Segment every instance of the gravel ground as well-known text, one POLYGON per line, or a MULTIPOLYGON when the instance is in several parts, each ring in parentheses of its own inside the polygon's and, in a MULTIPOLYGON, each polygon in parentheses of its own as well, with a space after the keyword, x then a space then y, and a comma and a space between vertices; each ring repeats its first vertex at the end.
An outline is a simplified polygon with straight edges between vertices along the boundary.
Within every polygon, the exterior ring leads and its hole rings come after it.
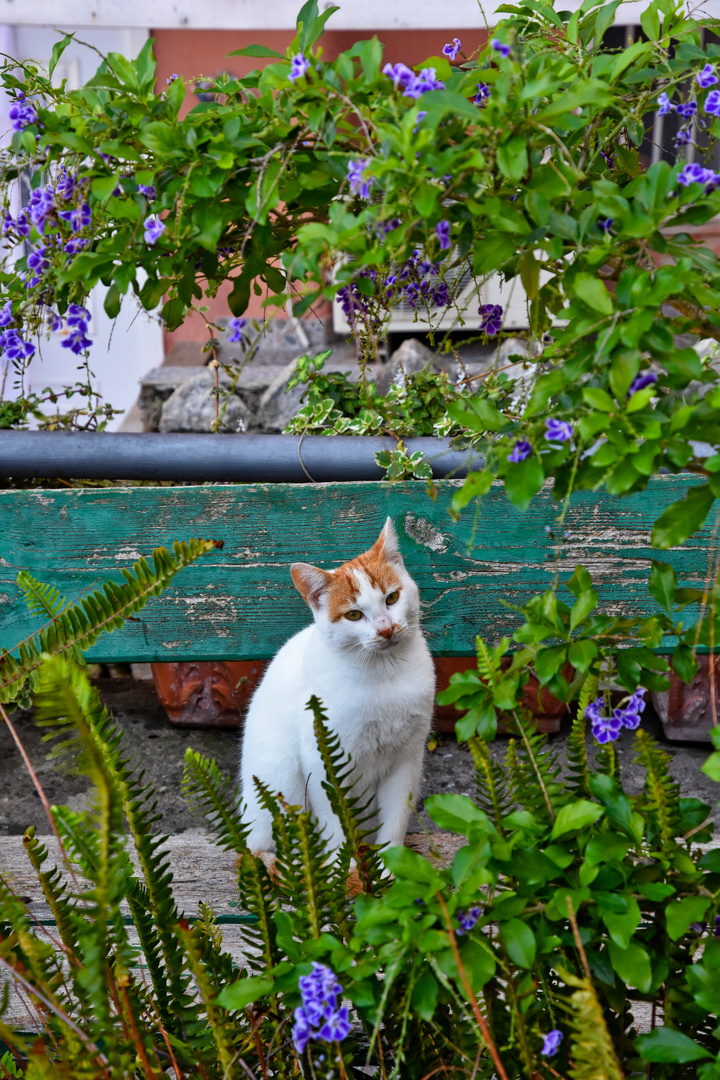
MULTIPOLYGON (((159 828, 173 835, 202 827, 203 821, 190 813, 180 790, 184 753, 188 746, 214 758, 222 769, 229 773, 237 768, 239 737, 238 730, 178 727, 168 722, 151 683, 127 678, 108 678, 97 681, 103 700, 123 730, 126 750, 145 769, 147 780, 153 784, 162 818, 159 828)), ((0 728, 0 835, 18 835, 33 823, 39 834, 48 834, 49 826, 44 811, 8 730, 3 724, 0 728)), ((47 759, 48 746, 42 742, 42 732, 33 724, 30 714, 16 712, 12 719, 51 803, 64 804, 76 809, 88 805, 89 793, 85 778, 73 776, 65 763, 47 759)), ((713 783, 700 769, 710 750, 707 744, 668 743, 664 739, 660 722, 647 710, 643 725, 673 757, 671 772, 680 783, 682 795, 698 797, 713 805, 715 821, 720 823, 720 785, 713 783)), ((434 752, 427 752, 423 796, 449 791, 472 795, 474 791, 474 769, 469 751, 448 735, 442 735, 434 752)), ((632 734, 625 732, 617 742, 622 770, 629 792, 640 790, 643 780, 642 769, 633 764, 632 734)), ((435 828, 423 811, 410 822, 411 833, 435 828)), ((549 739, 562 759, 568 728, 549 739)), ((500 760, 506 751, 507 739, 501 737, 492 746, 493 755, 500 760)))

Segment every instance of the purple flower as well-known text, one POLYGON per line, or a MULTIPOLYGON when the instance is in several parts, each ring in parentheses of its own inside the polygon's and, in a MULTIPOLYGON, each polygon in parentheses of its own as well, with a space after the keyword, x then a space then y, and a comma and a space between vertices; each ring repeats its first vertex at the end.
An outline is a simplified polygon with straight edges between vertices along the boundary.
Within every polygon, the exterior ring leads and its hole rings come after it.
POLYGON ((290 74, 288 76, 289 81, 295 81, 303 77, 310 68, 310 62, 302 53, 298 53, 292 58, 290 74))
POLYGON ((144 222, 144 238, 146 243, 150 246, 154 246, 157 241, 165 230, 165 226, 163 222, 154 215, 150 215, 144 222))
POLYGON ((304 1008, 300 1007, 295 1010, 295 1023, 293 1029, 293 1039, 298 1053, 302 1054, 311 1036, 311 1028, 304 1008))
POLYGON ((558 1051, 563 1039, 563 1033, 558 1029, 553 1029, 544 1037, 543 1044, 541 1051, 542 1055, 547 1056, 554 1056, 558 1051))
POLYGON ((350 1033, 350 1021, 347 1007, 338 1007, 338 998, 343 988, 330 968, 314 961, 312 973, 300 978, 298 984, 302 998, 302 1006, 295 1010, 295 1024, 293 1030, 293 1038, 298 1053, 302 1054, 309 1040, 340 1041, 350 1033))
POLYGON ((404 89, 416 78, 415 74, 410 68, 400 62, 394 66, 388 63, 383 69, 383 73, 392 79, 395 86, 404 89))
POLYGON ((490 95, 490 86, 481 82, 477 84, 477 92, 473 100, 476 105, 483 106, 490 95))
POLYGON ((4 328, 10 325, 13 320, 12 303, 9 299, 0 310, 0 328, 4 328))
POLYGON ((602 150, 601 149, 600 154, 610 169, 615 168, 615 157, 613 154, 609 154, 602 150))
POLYGON ((154 200, 157 196, 155 185, 150 185, 138 184, 138 193, 142 194, 149 200, 154 200))
POLYGON ((627 392, 626 397, 629 398, 635 393, 653 384, 658 381, 658 375, 650 371, 645 371, 639 373, 633 380, 630 385, 627 392))
POLYGON ((457 55, 461 47, 461 42, 459 38, 454 38, 452 43, 445 44, 442 51, 444 55, 448 57, 451 61, 455 61, 457 55))
POLYGON ((92 341, 85 335, 81 329, 76 329, 66 338, 61 343, 62 347, 70 349, 75 355, 79 355, 83 351, 92 345, 92 341))
POLYGON ((364 171, 370 162, 370 159, 357 159, 359 160, 349 162, 347 167, 348 171, 348 178, 350 186, 350 192, 355 195, 360 195, 361 198, 368 199, 374 178, 365 179, 364 175, 364 171))
POLYGON ((47 249, 45 244, 40 243, 35 249, 31 251, 27 258, 27 268, 33 272, 32 280, 28 283, 28 287, 32 287, 38 283, 42 274, 49 268, 49 261, 47 257, 47 249))
POLYGON ((692 163, 686 163, 677 177, 677 182, 686 187, 693 183, 698 183, 704 185, 712 184, 716 175, 712 169, 708 169, 694 162, 692 163))
POLYGON ((166 79, 166 85, 170 85, 171 84, 179 78, 179 76, 177 73, 173 73, 167 78, 166 79))
POLYGON ((427 115, 427 111, 418 111, 417 118, 417 123, 413 129, 413 133, 416 134, 420 128, 420 124, 423 118, 427 115))
POLYGON ((440 90, 445 88, 445 83, 438 79, 437 80, 435 68, 425 68, 406 85, 403 92, 403 96, 415 99, 417 99, 425 93, 432 90, 440 90))
POLYGON ((342 1041, 349 1033, 351 1028, 347 1006, 344 1006, 328 1017, 323 1025, 318 1032, 316 1038, 327 1041, 342 1041))
POLYGON ((58 177, 55 186, 55 194, 65 201, 67 201, 73 196, 75 188, 75 180, 64 168, 58 177))
POLYGON ((493 38, 491 41, 491 46, 492 50, 499 53, 504 58, 508 58, 510 51, 510 46, 501 42, 498 38, 493 38))
POLYGON ((682 127, 678 129, 678 130, 674 138, 674 147, 677 148, 686 145, 691 142, 691 134, 686 128, 682 127))
POLYGON ((92 212, 88 203, 84 202, 81 206, 73 210, 61 211, 58 213, 58 217, 69 222, 73 232, 77 232, 91 224, 92 218, 92 212))
POLYGON ((53 313, 52 317, 51 328, 52 332, 59 332, 63 327, 63 321, 59 314, 53 313))
POLYGON ((720 915, 717 915, 715 918, 713 933, 713 938, 720 938, 720 915))
POLYGON ((516 441, 512 451, 508 456, 508 462, 519 463, 527 459, 530 455, 532 451, 532 446, 529 441, 521 439, 516 441))
POLYGON ((14 229, 18 236, 25 238, 29 235, 31 227, 27 210, 22 210, 18 215, 18 216, 14 223, 14 229))
POLYGON ((702 70, 696 74, 696 79, 698 84, 701 88, 706 89, 718 83, 718 77, 714 74, 714 69, 710 63, 706 63, 702 70))
POLYGON ((36 189, 31 192, 28 204, 27 213, 30 219, 40 233, 44 231, 46 221, 54 206, 54 193, 50 187, 36 189))
POLYGON ((717 116, 720 116, 720 90, 712 90, 707 96, 704 105, 704 109, 706 113, 717 116))
POLYGON ((658 102, 659 107, 658 110, 658 115, 662 116, 667 115, 670 111, 674 109, 666 92, 664 92, 659 95, 658 102))
POLYGON ((683 103, 676 106, 676 110, 678 114, 684 117, 689 118, 693 117, 697 111, 697 104, 694 100, 689 102, 683 103))
POLYGON ((0 346, 3 356, 11 360, 21 360, 31 357, 35 351, 35 346, 30 343, 23 340, 18 330, 11 328, 4 331, 0 331, 0 346))
POLYGON ((70 255, 77 254, 90 244, 90 238, 74 237, 67 241, 64 245, 63 250, 70 255))
POLYGON ((612 227, 613 223, 613 219, 609 217, 598 221, 598 226, 603 232, 608 233, 612 227))
POLYGON ((84 334, 88 332, 88 325, 91 318, 89 311, 80 305, 74 303, 69 305, 67 313, 67 325, 72 328, 81 330, 84 334))
POLYGON ((551 416, 545 420, 546 428, 545 437, 547 441, 562 442, 568 441, 572 438, 573 432, 572 426, 568 421, 560 420, 551 416))
POLYGON ((239 342, 243 340, 244 334, 244 328, 248 321, 243 317, 238 318, 234 317, 229 321, 229 326, 232 330, 232 332, 228 337, 228 342, 239 342))
POLYGON ((436 233, 441 250, 447 250, 451 248, 450 229, 451 229, 450 222, 446 220, 442 220, 436 224, 436 233))
POLYGON ((13 130, 17 132, 23 131, 26 127, 37 122, 38 118, 37 112, 32 104, 28 102, 24 95, 20 94, 17 101, 10 107, 8 115, 12 125, 13 130))
POLYGON ((493 336, 497 334, 501 328, 502 324, 503 308, 501 305, 486 304, 478 307, 478 313, 482 316, 479 330, 489 336, 493 336))
POLYGON ((456 932, 457 936, 461 936, 466 933, 472 931, 481 915, 482 911, 481 906, 475 906, 464 912, 460 912, 457 917, 459 928, 456 932))

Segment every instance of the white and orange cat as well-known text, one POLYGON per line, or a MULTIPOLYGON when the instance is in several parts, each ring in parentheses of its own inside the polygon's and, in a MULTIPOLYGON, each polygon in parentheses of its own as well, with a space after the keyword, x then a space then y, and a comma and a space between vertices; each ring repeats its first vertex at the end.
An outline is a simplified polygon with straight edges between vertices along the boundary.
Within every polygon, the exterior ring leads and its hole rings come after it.
POLYGON ((292 637, 274 657, 252 699, 245 722, 240 767, 244 820, 250 824, 249 849, 269 855, 274 850, 270 814, 259 804, 252 778, 257 777, 291 804, 306 806, 324 829, 329 849, 335 849, 343 842, 343 833, 322 786, 325 774, 314 736, 312 713, 305 707, 312 694, 320 699, 345 753, 351 755, 358 792, 366 789, 376 802, 376 843, 402 845, 413 801, 419 793, 425 743, 430 730, 435 688, 434 666, 420 626, 419 590, 405 569, 392 521, 389 517, 377 541, 367 552, 331 571, 303 563, 292 564, 290 570, 295 586, 311 608, 315 622, 292 637))

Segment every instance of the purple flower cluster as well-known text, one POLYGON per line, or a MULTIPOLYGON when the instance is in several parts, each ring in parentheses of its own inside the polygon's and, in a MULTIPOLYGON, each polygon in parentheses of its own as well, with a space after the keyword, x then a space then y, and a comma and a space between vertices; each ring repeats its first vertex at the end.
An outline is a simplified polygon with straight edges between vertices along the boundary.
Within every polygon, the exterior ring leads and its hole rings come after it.
POLYGON ((383 69, 383 73, 393 80, 394 85, 402 90, 403 96, 415 99, 432 90, 440 90, 445 88, 445 84, 437 78, 435 68, 426 68, 416 75, 412 70, 402 63, 392 65, 388 63, 383 69))
POLYGON ((153 214, 144 220, 144 240, 150 246, 154 246, 157 241, 165 230, 165 224, 153 214))
POLYGON ((358 195, 364 199, 369 199, 370 188, 375 179, 371 177, 367 179, 364 176, 364 171, 371 161, 368 159, 359 159, 348 163, 348 178, 351 194, 358 195))
POLYGON ((635 393, 653 384, 658 381, 658 375, 650 371, 642 371, 632 381, 625 396, 629 398, 635 393))
POLYGON ((92 345, 92 341, 87 336, 89 323, 92 315, 83 307, 74 303, 69 305, 66 319, 67 325, 71 329, 71 333, 61 343, 62 347, 67 348, 77 355, 92 345))
POLYGON ((609 217, 598 221, 598 226, 603 232, 608 233, 612 227, 613 223, 613 219, 609 217))
POLYGON ((12 302, 8 299, 0 311, 0 328, 4 328, 10 325, 14 318, 12 311, 12 302))
POLYGON ((485 304, 478 307, 478 312, 481 316, 481 320, 479 330, 489 336, 494 336, 499 332, 502 326, 503 308, 501 305, 485 304))
POLYGON ((30 343, 23 340, 18 330, 13 328, 0 331, 0 349, 3 357, 12 360, 20 360, 29 358, 35 353, 35 346, 30 343))
POLYGON ((477 84, 477 93, 473 99, 473 103, 482 107, 490 96, 490 86, 481 82, 477 84))
POLYGON ((302 1005, 295 1010, 295 1022, 293 1030, 293 1039, 298 1053, 302 1054, 310 1039, 332 1042, 343 1040, 350 1033, 350 1024, 347 1006, 338 1007, 338 996, 342 994, 342 987, 332 970, 327 966, 314 962, 312 973, 299 979, 299 987, 302 997, 302 1005))
POLYGON ((303 77, 310 68, 310 62, 302 53, 298 53, 292 58, 291 65, 291 70, 288 79, 293 82, 303 77))
POLYGON ((677 182, 686 187, 693 183, 697 183, 705 186, 706 192, 709 193, 720 187, 720 174, 716 174, 712 169, 705 168, 697 163, 686 163, 677 177, 677 182))
POLYGON ((712 90, 707 96, 704 107, 705 112, 711 115, 720 116, 720 90, 712 90))
POLYGON ((685 118, 691 118, 696 114, 698 106, 696 101, 690 101, 688 102, 678 104, 675 108, 676 112, 681 116, 685 118))
POLYGON ((27 258, 27 263, 28 269, 32 272, 32 276, 27 282, 27 287, 32 288, 40 282, 42 274, 49 268, 49 260, 47 257, 47 248, 45 244, 41 242, 35 249, 30 252, 27 258))
POLYGON ((609 715, 604 712, 605 701, 602 695, 598 697, 585 708, 584 717, 591 722, 592 734, 598 743, 603 744, 617 739, 622 728, 635 731, 639 726, 641 719, 641 715, 645 707, 644 688, 640 687, 627 698, 624 706, 619 706, 609 715))
POLYGON ((157 196, 155 185, 150 185, 138 184, 138 193, 143 195, 150 201, 154 200, 157 196))
POLYGON ((88 202, 83 202, 80 206, 72 210, 58 211, 58 217, 63 220, 69 222, 72 232, 76 233, 89 226, 92 220, 92 212, 88 202))
POLYGON ((714 69, 710 63, 706 63, 702 70, 696 74, 696 80, 701 89, 706 89, 718 83, 718 78, 714 71, 714 69))
POLYGON ((450 222, 446 220, 441 220, 436 226, 436 234, 441 249, 446 250, 450 249, 451 245, 450 233, 451 229, 450 222))
POLYGON ((572 426, 570 422, 557 419, 552 417, 546 419, 545 423, 546 427, 545 437, 547 441, 554 442, 564 442, 568 441, 572 438, 573 432, 572 426))
POLYGON ((21 94, 18 99, 10 108, 8 114, 13 130, 17 132, 23 131, 28 126, 37 123, 38 116, 34 106, 21 94))
POLYGON ((452 43, 445 44, 442 51, 444 55, 448 57, 452 63, 454 62, 461 47, 461 41, 458 37, 454 38, 452 43))
POLYGON ((508 456, 508 461, 514 463, 519 463, 527 459, 532 452, 532 446, 530 442, 521 438, 515 442, 513 449, 508 456))
POLYGON ((491 46, 492 50, 500 54, 502 58, 507 58, 510 53, 510 46, 502 42, 496 38, 491 39, 491 46))
POLYGON ((243 317, 235 317, 230 320, 229 325, 232 331, 228 337, 228 341, 234 343, 243 341, 244 335, 244 329, 248 321, 243 317))
POLYGON ((460 912, 457 917, 459 928, 456 932, 457 937, 472 931, 481 915, 482 911, 481 906, 474 906, 464 912, 460 912))
POLYGON ((563 1033, 558 1029, 554 1029, 544 1036, 541 1052, 542 1056, 554 1056, 558 1051, 563 1039, 563 1033))
MULTIPOLYGON (((396 302, 405 301, 415 310, 420 305, 444 307, 450 304, 452 298, 448 284, 439 277, 440 270, 438 265, 424 259, 417 248, 398 271, 381 277, 375 268, 364 268, 359 276, 375 282, 386 299, 396 298, 396 302)), ((350 327, 354 329, 358 321, 370 316, 373 300, 362 293, 356 282, 352 282, 338 290, 337 297, 350 327)), ((401 223, 394 219, 387 224, 395 228, 401 223)))

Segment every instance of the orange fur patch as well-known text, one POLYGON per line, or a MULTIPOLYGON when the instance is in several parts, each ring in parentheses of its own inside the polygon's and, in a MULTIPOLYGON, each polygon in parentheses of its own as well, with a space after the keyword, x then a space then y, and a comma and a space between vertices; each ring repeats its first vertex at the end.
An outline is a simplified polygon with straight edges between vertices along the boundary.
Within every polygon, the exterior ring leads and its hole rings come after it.
POLYGON ((334 571, 328 583, 328 615, 331 622, 337 621, 356 605, 358 594, 358 585, 354 570, 363 570, 372 585, 386 594, 400 587, 400 580, 394 568, 385 557, 383 536, 381 536, 372 548, 346 563, 334 571))

